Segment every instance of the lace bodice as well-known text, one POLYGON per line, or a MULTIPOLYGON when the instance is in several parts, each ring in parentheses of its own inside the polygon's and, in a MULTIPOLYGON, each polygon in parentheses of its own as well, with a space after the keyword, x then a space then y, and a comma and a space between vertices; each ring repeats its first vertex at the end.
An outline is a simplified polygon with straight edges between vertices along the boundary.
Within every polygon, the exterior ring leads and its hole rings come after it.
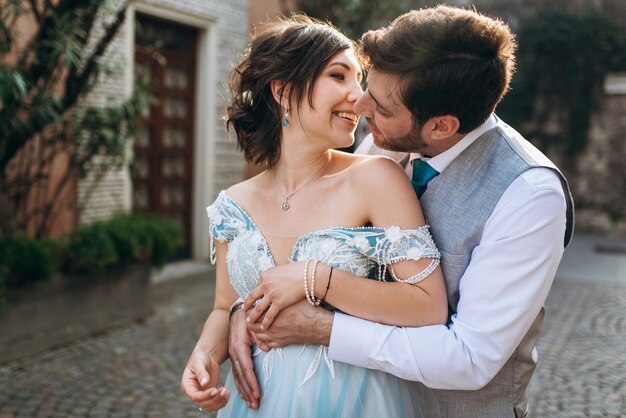
MULTIPOLYGON (((317 230, 301 235, 295 242, 290 261, 302 261, 308 259, 317 260, 357 276, 382 279, 386 265, 409 259, 431 258, 438 261, 440 255, 426 226, 415 229, 404 230, 394 226, 389 228, 371 227, 334 227, 317 230)), ((276 265, 262 232, 247 213, 222 190, 214 203, 206 209, 210 222, 211 244, 214 239, 229 243, 226 258, 228 272, 232 284, 237 293, 244 299, 256 286, 257 280, 261 272, 276 265)), ((214 263, 214 248, 211 248, 212 262, 214 263)))
MULTIPOLYGON (((385 277, 386 266, 400 261, 412 259, 431 258, 430 271, 438 265, 440 256, 429 232, 428 226, 407 230, 395 226, 386 228, 376 227, 334 227, 317 230, 301 235, 296 241, 290 259, 291 261, 318 260, 326 264, 358 276, 381 280, 385 277)), ((233 288, 243 300, 255 287, 261 272, 276 265, 262 231, 258 228, 251 217, 233 200, 222 190, 213 204, 206 209, 210 220, 211 250, 211 261, 215 264, 215 250, 213 246, 213 239, 229 243, 226 257, 227 268, 233 288)), ((303 383, 313 375, 321 363, 323 359, 333 375, 333 362, 327 357, 327 348, 320 346, 314 362, 310 366, 303 383)), ((264 377, 267 382, 271 376, 275 352, 282 358, 282 353, 279 349, 270 351, 264 360, 264 377)))

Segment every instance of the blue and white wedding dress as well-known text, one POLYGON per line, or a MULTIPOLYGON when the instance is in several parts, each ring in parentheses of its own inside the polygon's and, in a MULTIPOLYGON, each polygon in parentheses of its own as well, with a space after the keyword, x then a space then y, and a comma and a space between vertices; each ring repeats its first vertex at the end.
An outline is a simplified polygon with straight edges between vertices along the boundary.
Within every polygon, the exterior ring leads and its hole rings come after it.
MULTIPOLYGON (((268 418, 291 417, 356 417, 383 417, 390 418, 421 417, 416 397, 420 395, 417 385, 383 372, 354 366, 329 360, 326 346, 302 345, 292 345, 266 353, 253 346, 253 361, 262 394, 258 411, 251 410, 239 395, 233 382, 232 373, 227 377, 226 385, 232 393, 228 404, 218 413, 218 417, 264 417, 268 418)), ((291 261, 317 260, 355 275, 379 280, 384 277, 386 265, 409 259, 432 258, 431 267, 438 265, 439 255, 427 226, 403 231, 397 227, 384 228, 372 227, 333 227, 310 232, 298 237, 293 249, 291 261)), ((254 287, 261 272, 276 265, 264 235, 245 211, 222 191, 207 211, 210 221, 211 245, 214 239, 229 242, 226 258, 228 272, 233 287, 244 300, 254 287)), ((214 263, 214 250, 212 246, 211 251, 214 263)))

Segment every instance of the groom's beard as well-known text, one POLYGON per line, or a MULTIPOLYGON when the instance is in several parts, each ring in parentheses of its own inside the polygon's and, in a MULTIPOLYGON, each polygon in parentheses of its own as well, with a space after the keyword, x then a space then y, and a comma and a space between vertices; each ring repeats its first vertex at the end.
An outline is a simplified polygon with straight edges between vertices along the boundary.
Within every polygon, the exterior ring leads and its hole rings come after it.
POLYGON ((411 128, 407 134, 399 137, 386 137, 377 127, 374 123, 373 120, 368 118, 367 121, 373 131, 376 131, 377 135, 373 135, 375 145, 382 149, 398 152, 417 153, 424 153, 427 147, 421 135, 421 128, 417 121, 413 120, 411 128))

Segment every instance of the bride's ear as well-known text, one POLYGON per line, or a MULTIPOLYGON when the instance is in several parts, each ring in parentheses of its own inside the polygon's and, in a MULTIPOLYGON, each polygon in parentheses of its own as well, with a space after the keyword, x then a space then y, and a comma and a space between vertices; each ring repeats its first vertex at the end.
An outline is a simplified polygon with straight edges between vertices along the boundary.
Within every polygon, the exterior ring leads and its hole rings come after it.
POLYGON ((289 98, 289 87, 287 83, 283 81, 277 80, 273 80, 271 83, 271 90, 274 98, 277 103, 283 108, 287 110, 290 108, 288 100, 289 98))

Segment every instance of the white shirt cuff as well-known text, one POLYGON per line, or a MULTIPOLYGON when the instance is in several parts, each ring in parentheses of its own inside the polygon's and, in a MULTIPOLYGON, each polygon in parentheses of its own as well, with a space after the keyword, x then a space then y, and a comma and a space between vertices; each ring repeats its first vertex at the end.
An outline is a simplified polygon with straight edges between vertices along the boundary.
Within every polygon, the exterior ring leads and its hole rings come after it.
POLYGON ((369 366, 370 358, 370 349, 369 344, 375 340, 377 324, 347 315, 342 313, 336 312, 334 316, 329 346, 329 357, 334 360, 366 368, 369 366))

